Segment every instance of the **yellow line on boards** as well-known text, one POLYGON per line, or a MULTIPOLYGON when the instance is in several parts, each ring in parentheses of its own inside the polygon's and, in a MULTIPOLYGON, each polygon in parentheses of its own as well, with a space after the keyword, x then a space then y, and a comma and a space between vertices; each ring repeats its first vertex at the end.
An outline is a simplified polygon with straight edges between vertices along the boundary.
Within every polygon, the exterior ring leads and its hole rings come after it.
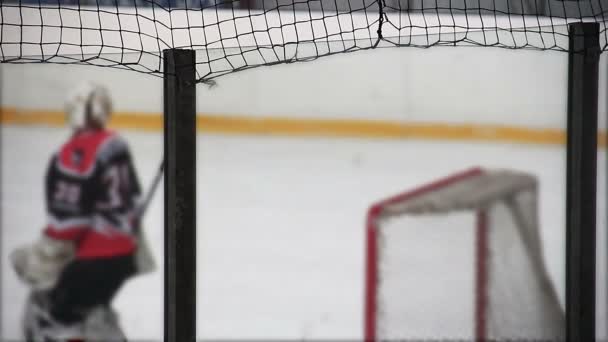
MULTIPOLYGON (((465 124, 411 123, 385 121, 321 119, 293 119, 273 117, 263 117, 255 118, 235 116, 199 114, 197 120, 197 130, 204 133, 245 134, 311 137, 338 137, 404 139, 409 138, 439 140, 478 141, 487 141, 558 145, 566 142, 566 133, 559 129, 542 129, 512 126, 465 124)), ((65 125, 64 115, 61 111, 25 110, 13 108, 0 108, 0 124, 60 126, 65 125)), ((114 112, 110 124, 112 128, 152 131, 162 131, 163 124, 161 115, 131 112, 114 112)), ((606 146, 606 132, 601 132, 598 137, 600 146, 606 146)))

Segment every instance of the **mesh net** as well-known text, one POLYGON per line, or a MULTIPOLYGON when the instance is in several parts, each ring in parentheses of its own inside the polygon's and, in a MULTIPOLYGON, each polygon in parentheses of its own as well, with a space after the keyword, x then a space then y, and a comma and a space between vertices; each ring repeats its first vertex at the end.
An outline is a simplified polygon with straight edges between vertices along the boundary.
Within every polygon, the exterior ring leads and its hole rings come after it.
POLYGON ((544 266, 537 222, 535 185, 519 177, 503 182, 498 178, 477 174, 451 184, 405 197, 402 203, 395 201, 386 206, 384 212, 389 214, 378 219, 375 229, 378 241, 374 263, 378 265, 375 280, 376 307, 366 312, 375 323, 373 338, 379 340, 442 340, 446 339, 471 340, 564 340, 564 316, 557 295, 544 266))
POLYGON ((532 49, 566 51, 568 47, 567 24, 578 22, 596 22, 600 24, 602 51, 608 46, 605 21, 608 0, 574 1, 548 0, 244 0, 237 1, 207 0, 168 1, 164 0, 92 0, 84 1, 48 0, 5 0, 0 2, 0 62, 22 63, 43 62, 97 65, 131 70, 156 75, 162 75, 162 49, 177 48, 198 50, 197 63, 198 82, 205 82, 232 72, 260 66, 312 60, 323 56, 375 48, 404 46, 427 47, 442 45, 492 46, 515 49, 532 49))
POLYGON ((378 262, 380 271, 378 293, 377 330, 376 339, 381 340, 459 340, 474 341, 475 305, 475 270, 474 266, 475 216, 470 213, 458 213, 438 216, 406 217, 395 218, 382 224, 380 230, 381 244, 378 262))
POLYGON ((552 341, 563 340, 565 331, 563 314, 554 289, 550 282, 541 257, 542 252, 535 220, 535 198, 533 192, 522 192, 512 202, 502 201, 491 206, 487 211, 487 256, 486 260, 487 278, 486 290, 487 304, 484 312, 486 319, 486 337, 495 340, 513 339, 518 340, 541 340, 552 341))

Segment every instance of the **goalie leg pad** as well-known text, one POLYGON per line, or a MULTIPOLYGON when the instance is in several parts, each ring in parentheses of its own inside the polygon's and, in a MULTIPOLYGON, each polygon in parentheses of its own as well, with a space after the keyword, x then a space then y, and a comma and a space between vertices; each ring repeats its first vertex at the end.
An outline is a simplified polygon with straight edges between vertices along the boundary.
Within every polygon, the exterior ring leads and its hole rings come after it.
POLYGON ((47 292, 31 292, 25 304, 24 317, 22 323, 23 330, 26 341, 64 341, 72 339, 80 339, 84 334, 83 326, 80 322, 73 324, 63 324, 54 319, 50 313, 50 301, 47 292))
POLYGON ((62 323, 54 319, 50 314, 48 293, 35 292, 30 294, 26 303, 24 320, 23 321, 23 328, 26 341, 42 341, 46 342, 51 341, 107 341, 126 342, 126 338, 120 326, 118 316, 109 306, 98 306, 90 310, 88 314, 80 321, 67 324, 62 323))

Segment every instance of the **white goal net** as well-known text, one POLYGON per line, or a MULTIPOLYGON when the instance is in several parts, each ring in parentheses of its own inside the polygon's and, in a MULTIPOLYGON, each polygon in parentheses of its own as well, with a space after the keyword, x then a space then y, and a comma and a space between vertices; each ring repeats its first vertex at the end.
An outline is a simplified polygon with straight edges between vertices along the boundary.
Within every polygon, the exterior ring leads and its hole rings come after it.
POLYGON ((369 210, 367 226, 367 259, 365 325, 366 341, 394 339, 531 340, 562 340, 565 332, 563 311, 544 264, 537 217, 537 183, 533 176, 519 172, 472 169, 396 196, 376 204, 369 210))

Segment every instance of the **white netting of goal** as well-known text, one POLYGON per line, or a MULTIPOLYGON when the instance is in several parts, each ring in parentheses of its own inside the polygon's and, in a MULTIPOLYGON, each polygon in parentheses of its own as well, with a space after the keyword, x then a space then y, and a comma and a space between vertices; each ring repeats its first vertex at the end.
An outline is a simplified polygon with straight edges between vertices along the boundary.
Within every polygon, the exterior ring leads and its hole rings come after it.
POLYGON ((368 216, 365 327, 366 341, 394 339, 529 340, 562 340, 565 334, 563 310, 544 264, 537 217, 537 183, 533 176, 519 172, 472 169, 378 203, 371 208, 368 216))

